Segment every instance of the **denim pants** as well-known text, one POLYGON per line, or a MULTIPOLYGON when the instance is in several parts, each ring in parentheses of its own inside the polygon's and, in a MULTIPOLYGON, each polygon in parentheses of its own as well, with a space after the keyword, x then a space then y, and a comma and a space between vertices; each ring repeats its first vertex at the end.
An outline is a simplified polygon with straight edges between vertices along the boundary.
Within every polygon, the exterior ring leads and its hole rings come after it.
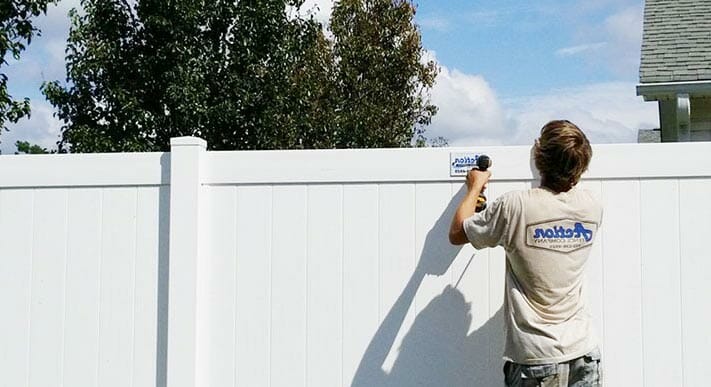
POLYGON ((602 386, 602 373, 600 350, 596 349, 591 352, 583 356, 566 362, 560 363, 537 365, 523 365, 510 362, 506 362, 504 366, 505 383, 507 387, 597 387, 602 386))

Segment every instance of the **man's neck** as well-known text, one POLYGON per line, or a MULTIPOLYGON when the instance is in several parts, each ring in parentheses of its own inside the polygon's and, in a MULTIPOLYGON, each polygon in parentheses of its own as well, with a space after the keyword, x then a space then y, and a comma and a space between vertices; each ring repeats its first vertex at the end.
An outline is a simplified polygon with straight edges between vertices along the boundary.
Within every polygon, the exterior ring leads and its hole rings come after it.
POLYGON ((556 189, 550 186, 545 179, 546 178, 542 178, 541 182, 540 187, 541 188, 545 189, 555 194, 561 193, 570 191, 574 186, 574 185, 565 190, 556 189))

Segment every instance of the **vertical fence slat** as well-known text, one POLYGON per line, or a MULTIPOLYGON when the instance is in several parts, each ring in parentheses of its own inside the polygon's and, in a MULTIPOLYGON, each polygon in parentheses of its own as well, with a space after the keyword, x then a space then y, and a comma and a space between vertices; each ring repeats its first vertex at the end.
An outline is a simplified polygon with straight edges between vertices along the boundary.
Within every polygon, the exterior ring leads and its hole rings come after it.
POLYGON ((270 337, 271 253, 271 236, 272 200, 271 186, 244 186, 237 189, 237 215, 236 234, 238 238, 237 246, 236 277, 236 341, 237 345, 236 362, 236 386, 268 386, 270 373, 269 364, 270 337))
POLYGON ((198 299, 197 312, 199 317, 197 321, 196 385, 215 385, 231 387, 235 386, 235 332, 236 304, 235 300, 236 288, 236 247, 240 240, 236 227, 236 190, 234 186, 211 186, 204 188, 206 207, 200 215, 204 215, 204 232, 200 232, 201 242, 207 259, 200 260, 198 268, 198 299))
POLYGON ((306 387, 306 365, 306 286, 307 204, 306 186, 276 186, 273 193, 272 259, 272 294, 271 317, 272 332, 271 347, 271 381, 273 386, 283 386, 306 387))
POLYGON ((472 375, 472 359, 468 355, 470 342, 467 337, 471 324, 471 305, 467 303, 464 294, 452 284, 452 274, 455 268, 464 269, 453 264, 462 247, 451 245, 448 238, 452 217, 459 203, 454 201, 451 194, 452 186, 448 183, 417 183, 415 187, 415 236, 417 256, 415 274, 426 273, 417 292, 415 302, 417 314, 412 327, 405 334, 398 358, 393 371, 397 385, 471 385, 476 378, 472 375))
POLYGON ((452 264, 458 249, 450 244, 448 240, 448 233, 452 218, 445 211, 451 199, 451 186, 447 183, 423 183, 415 185, 415 222, 416 226, 415 231, 416 265, 423 267, 427 274, 419 288, 415 300, 416 310, 418 314, 436 297, 442 294, 446 286, 450 284, 452 264))
POLYGON ((705 355, 711 346, 711 308, 709 308, 709 295, 711 295, 711 263, 708 240, 711 235, 711 180, 707 179, 701 180, 694 179, 690 180, 681 180, 679 190, 680 220, 681 286, 682 327, 683 337, 683 377, 685 386, 699 386, 708 384, 708 367, 705 355))
MULTIPOLYGON (((604 351, 604 298, 603 275, 604 271, 603 264, 603 246, 606 220, 604 218, 605 209, 603 209, 603 219, 599 234, 595 237, 585 269, 586 280, 585 285, 585 296, 589 306, 593 319, 593 329, 596 335, 600 349, 604 351)), ((586 180, 579 183, 579 188, 590 191, 598 200, 602 200, 602 183, 599 181, 592 181, 586 180)))
POLYGON ((64 328, 64 306, 66 257, 67 207, 67 189, 52 189, 36 191, 34 207, 34 227, 32 292, 30 322, 30 340, 29 344, 30 356, 30 386, 57 386, 62 381, 64 328))
POLYGON ((605 312, 604 317, 604 363, 606 379, 623 386, 641 386, 643 370, 642 355, 642 337, 640 231, 640 200, 639 181, 604 181, 602 188, 605 211, 603 220, 605 229, 603 237, 604 291, 605 312))
POLYGON ((69 210, 67 243, 66 310, 64 381, 64 385, 69 386, 99 385, 96 363, 98 357, 99 295, 101 245, 102 189, 74 189, 69 191, 69 210))
POLYGON ((351 384, 368 345, 378 326, 378 247, 379 233, 378 210, 378 185, 346 185, 343 189, 343 300, 343 379, 340 385, 347 386, 351 384))
POLYGON ((158 187, 159 204, 158 213, 159 220, 158 229, 159 236, 158 245, 157 279, 156 342, 156 387, 167 387, 168 363, 168 331, 169 309, 168 297, 169 295, 169 265, 170 253, 169 249, 170 243, 170 216, 171 210, 170 205, 171 187, 168 185, 158 187))
POLYGON ((379 309, 380 323, 378 332, 383 334, 377 338, 377 350, 369 354, 369 358, 363 359, 370 364, 366 373, 368 377, 363 379, 363 386, 383 384, 397 357, 403 336, 410 330, 415 317, 414 299, 417 288, 409 285, 417 257, 415 249, 415 197, 414 184, 381 184, 379 194, 380 264, 380 302, 379 309))
POLYGON ((342 379, 342 254, 342 187, 334 185, 314 185, 308 187, 307 268, 307 386, 327 385, 336 386, 340 384, 342 379))
POLYGON ((674 180, 651 180, 641 182, 640 222, 641 228, 642 308, 644 378, 644 386, 682 386, 681 345, 682 341, 681 328, 680 288, 679 224, 678 182, 674 180))
POLYGON ((0 280, 3 290, 0 294, 0 303, 8 312, 0 321, 0 357, 0 386, 6 387, 25 386, 29 375, 28 364, 30 317, 33 235, 33 189, 1 189, 0 194, 0 280))
POLYGON ((102 237, 102 251, 99 317, 99 384, 103 386, 128 386, 132 385, 134 311, 136 234, 136 188, 112 188, 104 190, 103 198, 102 237))
POLYGON ((134 328, 133 385, 137 387, 147 387, 156 385, 157 360, 157 328, 158 292, 158 280, 159 256, 161 252, 159 247, 160 229, 160 187, 143 187, 137 189, 136 226, 135 289, 134 298, 134 328))
MULTIPOLYGON (((489 249, 481 250, 475 250, 471 244, 465 244, 458 253, 452 265, 452 285, 463 294, 468 306, 471 319, 464 342, 462 358, 467 363, 466 377, 459 385, 487 385, 491 382, 490 377, 493 372, 490 368, 489 338, 492 333, 501 331, 504 327, 493 324, 489 309, 489 249)), ((456 208, 467 188, 461 183, 454 183, 451 190, 455 195, 452 199, 452 205, 456 208)))

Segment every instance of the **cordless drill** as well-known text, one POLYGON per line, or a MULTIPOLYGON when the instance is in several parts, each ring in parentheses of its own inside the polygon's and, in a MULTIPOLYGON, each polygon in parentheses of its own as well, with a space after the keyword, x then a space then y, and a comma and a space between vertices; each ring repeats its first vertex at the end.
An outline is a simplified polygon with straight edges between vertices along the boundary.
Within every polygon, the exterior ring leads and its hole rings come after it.
MULTIPOLYGON (((482 171, 486 171, 492 164, 491 158, 486 155, 479 155, 477 159, 476 165, 476 169, 482 171)), ((484 188, 483 188, 477 199, 477 204, 474 212, 480 212, 486 209, 487 205, 486 201, 487 199, 484 193, 484 188)))

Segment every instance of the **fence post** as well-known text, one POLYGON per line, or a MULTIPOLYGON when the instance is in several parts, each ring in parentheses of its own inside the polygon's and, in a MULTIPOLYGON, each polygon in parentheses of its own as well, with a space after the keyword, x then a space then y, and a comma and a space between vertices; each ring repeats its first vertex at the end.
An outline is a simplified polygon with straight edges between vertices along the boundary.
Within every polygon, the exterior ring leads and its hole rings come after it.
POLYGON ((198 235, 201 176, 201 166, 206 150, 206 141, 195 137, 171 138, 170 173, 170 214, 168 320, 167 365, 167 387, 194 387, 196 380, 196 336, 197 262, 199 254, 198 235))

